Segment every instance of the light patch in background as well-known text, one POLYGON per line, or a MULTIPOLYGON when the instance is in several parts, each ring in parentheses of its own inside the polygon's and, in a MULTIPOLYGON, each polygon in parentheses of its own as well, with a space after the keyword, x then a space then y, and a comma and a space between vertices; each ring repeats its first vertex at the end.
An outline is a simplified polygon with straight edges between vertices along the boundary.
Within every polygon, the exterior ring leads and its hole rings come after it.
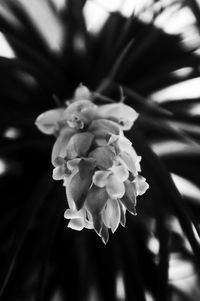
POLYGON ((172 216, 169 216, 166 222, 167 228, 171 231, 175 233, 182 238, 182 241, 184 246, 187 251, 191 254, 193 253, 191 246, 183 231, 179 221, 175 216, 171 215, 172 216))
POLYGON ((193 44, 197 44, 199 37, 198 31, 194 25, 195 23, 195 18, 193 14, 189 8, 185 7, 181 7, 180 3, 176 3, 176 1, 172 0, 163 0, 156 3, 151 0, 127 0, 117 1, 113 0, 111 1, 101 0, 96 1, 101 4, 106 10, 111 12, 115 10, 116 11, 118 10, 123 15, 129 18, 133 12, 140 20, 146 23, 154 22, 156 26, 162 29, 167 33, 172 34, 182 34, 184 41, 186 45, 193 44), (191 24, 193 29, 192 34, 188 32, 188 28, 191 24), (153 20, 153 19, 156 13, 156 18, 153 20), (162 13, 159 13, 161 9, 162 9, 162 13))
MULTIPOLYGON (((86 23, 87 28, 91 33, 96 34, 100 31, 103 26, 108 18, 110 13, 118 11, 119 12, 124 16, 126 17, 130 17, 133 13, 137 15, 138 15, 139 18, 143 19, 147 18, 145 13, 141 14, 140 13, 142 9, 146 6, 147 7, 151 2, 152 4, 152 0, 97 0, 88 0, 85 5, 84 8, 83 12, 85 17, 86 23)), ((151 21, 148 16, 148 21, 151 21)))
POLYGON ((194 235, 200 246, 200 237, 196 229, 192 223, 192 227, 194 235))
POLYGON ((138 18, 139 17, 141 16, 139 14, 146 8, 150 8, 150 5, 154 2, 151 0, 107 0, 94 0, 95 2, 96 3, 108 12, 114 12, 119 11, 123 16, 130 17, 133 13, 138 14, 138 18))
POLYGON ((185 7, 180 9, 180 4, 178 3, 166 8, 165 8, 164 12, 157 17, 155 21, 155 25, 159 27, 163 28, 164 31, 170 34, 178 34, 184 30, 188 25, 195 22, 195 19, 192 13, 189 8, 185 7))
POLYGON ((122 273, 118 273, 116 280, 116 296, 118 301, 125 301, 126 299, 125 288, 124 281, 122 273))
POLYGON ((133 14, 137 16, 137 18, 146 23, 154 23, 158 27, 162 29, 167 33, 172 34, 180 34, 182 37, 182 43, 185 48, 194 49, 198 49, 200 46, 200 36, 198 31, 195 25, 195 18, 191 10, 187 7, 181 7, 180 3, 173 0, 163 0, 156 3, 151 0, 88 0, 85 5, 84 9, 84 13, 87 25, 88 30, 92 33, 97 34, 100 30, 107 19, 109 14, 117 11, 121 13, 124 17, 129 17, 133 14), (162 12, 160 12, 162 8, 162 12))
POLYGON ((15 54, 13 50, 7 41, 4 35, 2 35, 4 34, 0 32, 0 56, 1 56, 9 58, 15 58, 15 54))
POLYGON ((163 6, 167 6, 171 5, 176 1, 174 0, 162 0, 162 2, 163 6))
POLYGON ((153 150, 157 155, 162 156, 174 154, 178 152, 180 152, 190 150, 188 144, 181 142, 179 142, 175 140, 167 140, 169 141, 156 142, 152 143, 151 146, 153 150))
MULTIPOLYGON (((169 121, 171 122, 168 122, 169 126, 170 126, 175 129, 176 129, 181 133, 184 135, 184 130, 186 133, 199 134, 200 132, 200 126, 199 124, 193 125, 195 124, 190 124, 186 122, 173 121, 169 121)), ((193 141, 195 140, 189 140, 194 143, 192 144, 194 145, 198 145, 193 141)))
POLYGON ((8 3, 5 2, 7 1, 1 1, 0 4, 0 16, 13 26, 18 29, 20 29, 21 25, 20 21, 17 19, 9 8, 8 3))
POLYGON ((194 105, 193 104, 189 110, 189 113, 193 116, 200 116, 200 103, 194 105))
POLYGON ((145 300, 148 301, 154 301, 152 294, 148 291, 145 291, 145 300))
POLYGON ((172 72, 171 73, 172 76, 176 78, 182 78, 180 79, 184 78, 183 79, 189 76, 190 76, 193 71, 193 68, 191 67, 183 67, 185 68, 181 68, 176 70, 172 72))
POLYGON ((197 78, 188 80, 171 86, 164 89, 160 90, 157 92, 150 95, 151 99, 159 103, 165 102, 169 100, 188 99, 196 98, 200 97, 200 79, 199 77, 197 78))
POLYGON ((94 1, 88 0, 90 1, 87 1, 84 7, 83 12, 85 18, 87 30, 92 33, 95 34, 97 34, 101 29, 105 23, 109 16, 109 13, 97 3, 94 1))
POLYGON ((7 167, 6 162, 2 159, 0 157, 0 175, 1 177, 4 173, 5 175, 6 170, 7 172, 7 167))
POLYGON ((20 135, 20 133, 18 129, 13 127, 9 127, 4 133, 4 137, 6 138, 13 139, 17 139, 20 135))
POLYGON ((54 294, 51 300, 52 301, 63 301, 63 297, 60 291, 58 289, 54 294))
POLYGON ((198 51, 200 48, 200 35, 197 29, 198 28, 194 26, 196 25, 188 25, 183 31, 181 37, 182 35, 182 45, 183 45, 185 49, 192 50, 195 54, 199 55, 198 52, 198 51))
POLYGON ((185 260, 175 255, 172 255, 169 262, 169 281, 180 281, 192 276, 194 276, 196 272, 195 271, 194 265, 188 260, 185 260))
POLYGON ((150 236, 147 242, 147 246, 150 251, 155 255, 159 255, 158 254, 160 248, 160 245, 158 239, 154 236, 150 236))
POLYGON ((110 1, 106 0, 89 0, 94 2, 100 6, 105 10, 109 12, 113 12, 116 11, 121 8, 122 4, 127 1, 125 0, 108 0, 110 1))
POLYGON ((133 13, 136 14, 140 11, 142 6, 149 1, 147 0, 124 0, 126 1, 122 1, 121 8, 119 10, 122 14, 123 15, 126 17, 130 17, 133 13))
POLYGON ((175 216, 171 215, 169 216, 168 217, 168 218, 166 222, 166 224, 169 229, 177 234, 184 239, 185 237, 181 226, 179 221, 175 216))
POLYGON ((15 72, 14 72, 17 77, 24 83, 29 86, 35 87, 36 85, 37 87, 37 83, 36 80, 32 75, 27 72, 20 70, 15 70, 15 72))
POLYGON ((182 258, 177 254, 173 254, 170 259, 169 272, 169 277, 170 285, 174 286, 181 294, 186 300, 194 301, 199 300, 200 291, 199 280, 198 274, 195 268, 195 263, 190 260, 186 258, 182 258))
POLYGON ((28 1, 26 0, 18 0, 27 14, 30 19, 38 32, 39 32, 44 40, 48 46, 52 51, 58 52, 60 51, 62 46, 64 33, 64 29, 62 24, 60 20, 53 11, 46 0, 41 1, 41 0, 28 1))
POLYGON ((102 11, 109 13, 117 12, 117 11, 121 14, 126 17, 130 17, 133 13, 137 15, 138 14, 139 19, 141 16, 140 14, 143 9, 151 4, 152 4, 152 0, 102 0, 88 0, 86 3, 85 7, 90 7, 86 9, 90 10, 88 9, 91 8, 95 8, 95 12, 91 10, 91 15, 88 17, 92 19, 94 18, 93 14, 95 14, 97 23, 102 21, 98 20, 102 18, 102 13, 98 14, 98 11, 102 11))
POLYGON ((92 286, 90 289, 88 298, 86 299, 89 301, 100 301, 100 299, 99 295, 95 286, 92 286))
POLYGON ((179 191, 183 196, 192 198, 200 203, 200 190, 197 185, 196 185, 190 181, 178 175, 172 173, 171 175, 174 182, 179 191))
POLYGON ((58 11, 60 11, 65 8, 66 5, 66 1, 68 0, 51 0, 52 3, 57 10, 58 11))
POLYGON ((73 46, 75 50, 76 51, 80 54, 85 53, 86 49, 85 38, 83 35, 77 34, 74 37, 73 42, 73 46))

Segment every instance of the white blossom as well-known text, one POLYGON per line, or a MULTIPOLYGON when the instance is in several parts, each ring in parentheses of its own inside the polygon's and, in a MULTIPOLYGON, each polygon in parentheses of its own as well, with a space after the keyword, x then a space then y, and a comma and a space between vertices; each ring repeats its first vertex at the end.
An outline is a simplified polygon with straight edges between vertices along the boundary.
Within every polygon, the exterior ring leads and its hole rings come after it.
POLYGON ((92 94, 87 87, 80 85, 76 90, 72 99, 66 102, 66 107, 47 111, 40 115, 36 120, 36 125, 40 131, 46 134, 55 136, 56 140, 53 146, 51 160, 54 167, 52 176, 54 180, 63 180, 63 184, 66 190, 66 195, 69 208, 64 212, 64 217, 69 220, 68 227, 79 231, 85 228, 90 229, 94 229, 98 235, 102 238, 103 242, 107 243, 109 236, 109 228, 114 233, 120 224, 125 227, 126 219, 126 210, 135 215, 136 213, 136 197, 145 193, 149 186, 146 182, 145 178, 140 175, 141 169, 140 163, 141 159, 137 154, 132 145, 131 141, 125 137, 123 131, 130 130, 139 115, 134 109, 123 103, 117 103, 101 105, 97 105, 92 102, 92 94))

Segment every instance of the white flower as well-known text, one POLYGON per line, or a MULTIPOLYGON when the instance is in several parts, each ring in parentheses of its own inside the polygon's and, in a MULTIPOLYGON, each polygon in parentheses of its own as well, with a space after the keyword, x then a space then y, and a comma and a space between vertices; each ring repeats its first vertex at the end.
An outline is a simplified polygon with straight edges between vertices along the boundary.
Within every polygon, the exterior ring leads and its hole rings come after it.
POLYGON ((146 183, 146 179, 144 177, 140 176, 136 176, 134 180, 132 181, 129 180, 125 181, 125 193, 121 199, 120 200, 125 207, 131 214, 136 215, 136 208, 137 200, 137 196, 144 194, 149 187, 148 183, 146 183))
POLYGON ((70 222, 68 223, 68 227, 72 229, 80 231, 81 230, 84 228, 91 229, 93 229, 93 223, 91 218, 91 216, 89 221, 89 215, 86 210, 85 208, 80 209, 82 210, 76 211, 78 210, 67 209, 64 214, 64 216, 66 219, 70 219, 70 222))
POLYGON ((141 162, 141 156, 138 156, 132 145, 131 141, 126 138, 123 134, 119 135, 116 135, 112 134, 108 142, 109 145, 114 145, 117 153, 118 153, 118 159, 121 163, 122 164, 126 166, 131 173, 135 176, 141 171, 140 160, 141 162))
POLYGON ((35 123, 39 130, 45 134, 51 135, 56 133, 59 129, 59 125, 63 119, 64 108, 59 108, 59 109, 55 109, 47 111, 38 116, 38 117, 35 122, 35 123))
POLYGON ((139 116, 137 112, 132 108, 120 102, 121 103, 110 104, 104 105, 99 107, 98 114, 103 118, 112 120, 116 122, 120 125, 122 130, 130 130, 133 125, 133 124, 138 117, 139 116))
POLYGON ((93 182, 96 186, 101 187, 105 187, 108 194, 111 199, 115 199, 120 198, 124 195, 125 191, 125 187, 124 183, 128 178, 129 174, 128 170, 125 166, 121 165, 117 166, 114 166, 105 171, 101 170, 96 171, 94 174, 93 178, 93 182))
POLYGON ((149 187, 148 183, 147 183, 145 178, 139 175, 133 180, 132 184, 133 183, 135 185, 137 196, 139 195, 140 196, 144 194, 149 187))
POLYGON ((90 123, 94 118, 97 114, 98 106, 94 104, 89 100, 79 100, 77 101, 72 103, 65 109, 63 113, 63 117, 65 121, 68 125, 69 127, 78 129, 82 129, 90 123))
POLYGON ((89 89, 85 86, 82 84, 80 84, 78 88, 75 90, 74 95, 73 101, 76 101, 86 99, 86 100, 91 99, 91 93, 89 89))
POLYGON ((122 103, 116 103, 97 106, 92 101, 92 94, 87 87, 81 85, 76 89, 73 99, 66 102, 66 108, 62 108, 46 111, 37 118, 36 125, 40 131, 46 134, 55 136, 56 140, 53 146, 51 160, 54 167, 53 172, 53 180, 62 180, 66 191, 66 195, 69 208, 65 212, 64 217, 69 220, 68 227, 79 231, 85 228, 90 229, 94 229, 98 235, 102 238, 103 242, 107 243, 109 236, 108 228, 114 233, 120 224, 125 227, 126 219, 126 209, 132 214, 136 214, 136 197, 145 193, 149 186, 146 182, 145 178, 139 175, 141 168, 140 164, 141 158, 135 151, 130 141, 124 136, 123 131, 130 129, 137 118, 138 114, 134 109, 122 103))
POLYGON ((116 199, 108 199, 102 214, 103 221, 104 223, 107 228, 111 228, 112 233, 114 233, 118 227, 121 220, 121 213, 124 214, 120 211, 124 209, 123 205, 120 208, 120 202, 116 199), (121 209, 122 207, 123 209, 121 209))

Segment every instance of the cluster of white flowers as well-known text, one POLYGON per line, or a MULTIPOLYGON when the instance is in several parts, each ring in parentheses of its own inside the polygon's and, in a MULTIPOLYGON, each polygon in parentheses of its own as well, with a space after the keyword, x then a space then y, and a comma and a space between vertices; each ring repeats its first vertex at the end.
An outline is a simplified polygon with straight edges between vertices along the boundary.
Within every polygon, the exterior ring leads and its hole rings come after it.
POLYGON ((46 134, 53 134, 57 138, 52 150, 53 180, 63 180, 63 184, 66 190, 67 199, 69 207, 64 214, 65 218, 70 219, 68 227, 77 230, 82 230, 83 228, 94 229, 102 239, 104 243, 107 243, 109 236, 108 228, 114 233, 120 223, 125 226, 126 219, 125 215, 127 210, 134 215, 136 214, 136 197, 145 193, 149 186, 146 182, 145 178, 138 174, 141 170, 140 163, 141 158, 136 153, 130 141, 124 136, 123 131, 130 129, 138 116, 137 111, 121 102, 103 105, 96 105, 91 101, 92 95, 86 86, 81 86, 77 88, 71 101, 66 102, 66 108, 61 108, 48 111, 40 115, 36 120, 36 124, 40 131, 46 134))

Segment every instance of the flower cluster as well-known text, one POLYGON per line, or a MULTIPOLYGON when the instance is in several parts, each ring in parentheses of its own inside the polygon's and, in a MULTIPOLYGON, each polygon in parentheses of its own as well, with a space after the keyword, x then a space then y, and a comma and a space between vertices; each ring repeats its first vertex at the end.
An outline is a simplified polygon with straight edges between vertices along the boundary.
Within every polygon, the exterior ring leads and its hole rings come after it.
POLYGON ((125 226, 126 218, 126 210, 135 215, 136 200, 137 196, 145 193, 149 186, 146 182, 144 177, 138 174, 141 170, 140 163, 141 158, 136 153, 130 141, 124 136, 123 131, 130 129, 138 116, 137 111, 121 102, 97 106, 91 100, 91 94, 87 87, 81 86, 77 88, 71 101, 66 102, 66 108, 59 108, 45 112, 37 118, 36 124, 40 131, 46 134, 54 134, 57 138, 52 150, 53 180, 63 180, 63 184, 66 190, 67 199, 69 207, 64 213, 65 219, 70 219, 68 227, 77 230, 82 230, 83 228, 94 229, 102 239, 104 243, 107 243, 109 236, 108 228, 114 233, 119 224, 125 226))

